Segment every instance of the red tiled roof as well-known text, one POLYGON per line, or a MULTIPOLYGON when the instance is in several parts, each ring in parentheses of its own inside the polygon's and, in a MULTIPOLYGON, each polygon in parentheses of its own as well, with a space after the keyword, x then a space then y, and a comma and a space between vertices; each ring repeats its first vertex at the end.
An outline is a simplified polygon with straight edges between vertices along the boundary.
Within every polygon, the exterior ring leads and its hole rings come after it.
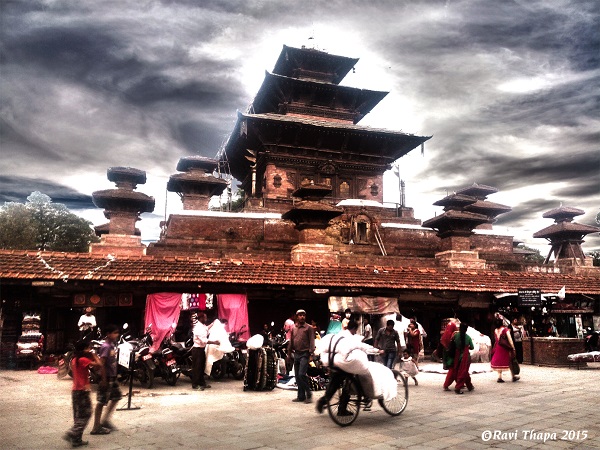
POLYGON ((271 285, 321 287, 344 287, 349 288, 454 290, 474 292, 515 292, 520 288, 537 288, 545 292, 557 292, 565 285, 569 293, 600 295, 600 276, 571 275, 550 273, 532 273, 486 270, 369 266, 239 260, 218 260, 184 257, 165 257, 149 256, 106 258, 89 254, 0 250, 0 279, 5 281, 46 280, 71 280, 159 282, 227 283, 260 286, 271 285))

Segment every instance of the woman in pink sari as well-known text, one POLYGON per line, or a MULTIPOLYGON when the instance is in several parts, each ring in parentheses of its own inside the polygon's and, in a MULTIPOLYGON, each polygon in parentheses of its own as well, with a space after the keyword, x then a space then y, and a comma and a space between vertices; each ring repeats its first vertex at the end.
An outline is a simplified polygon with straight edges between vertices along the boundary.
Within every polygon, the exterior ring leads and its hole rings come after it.
POLYGON ((455 381, 456 377, 454 366, 455 351, 450 347, 453 341, 454 335, 457 331, 457 327, 455 322, 449 322, 440 340, 440 343, 443 349, 443 354, 442 356, 444 368, 448 368, 448 372, 443 386, 444 390, 448 391, 450 390, 449 386, 455 381))
POLYGON ((491 361, 491 368, 499 373, 498 374, 497 383, 504 383, 502 376, 503 371, 510 369, 513 383, 520 378, 513 374, 510 365, 511 360, 515 354, 515 347, 507 327, 505 327, 501 318, 496 318, 495 323, 494 338, 493 355, 491 361))
POLYGON ((471 338, 466 333, 468 326, 466 322, 461 322, 459 333, 455 333, 454 340, 456 351, 454 361, 454 370, 456 378, 455 393, 458 394, 462 394, 462 388, 466 385, 468 391, 472 391, 474 387, 472 383, 469 370, 471 361, 470 354, 470 350, 474 349, 474 345, 471 338))

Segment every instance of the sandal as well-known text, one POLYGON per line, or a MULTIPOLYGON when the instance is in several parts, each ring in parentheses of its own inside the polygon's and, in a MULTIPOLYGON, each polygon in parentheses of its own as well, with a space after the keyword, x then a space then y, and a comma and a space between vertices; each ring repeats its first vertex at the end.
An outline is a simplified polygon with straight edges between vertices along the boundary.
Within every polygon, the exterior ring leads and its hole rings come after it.
POLYGON ((90 433, 90 435, 105 435, 110 434, 111 431, 109 429, 102 427, 100 429, 96 430, 92 430, 90 433))

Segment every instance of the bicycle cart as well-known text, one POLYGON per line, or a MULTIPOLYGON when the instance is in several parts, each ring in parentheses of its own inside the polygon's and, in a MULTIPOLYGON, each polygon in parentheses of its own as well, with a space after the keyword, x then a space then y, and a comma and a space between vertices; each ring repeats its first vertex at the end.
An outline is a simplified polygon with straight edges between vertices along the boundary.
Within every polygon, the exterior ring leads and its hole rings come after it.
MULTIPOLYGON (((328 402, 327 407, 329 415, 334 422, 340 426, 345 427, 350 425, 357 419, 361 406, 364 408, 370 407, 372 400, 365 393, 357 376, 347 373, 340 387, 328 402)), ((408 402, 408 388, 407 379, 398 370, 392 370, 397 383, 397 396, 386 402, 382 397, 376 398, 379 404, 385 412, 392 416, 398 416, 406 409, 408 402)))

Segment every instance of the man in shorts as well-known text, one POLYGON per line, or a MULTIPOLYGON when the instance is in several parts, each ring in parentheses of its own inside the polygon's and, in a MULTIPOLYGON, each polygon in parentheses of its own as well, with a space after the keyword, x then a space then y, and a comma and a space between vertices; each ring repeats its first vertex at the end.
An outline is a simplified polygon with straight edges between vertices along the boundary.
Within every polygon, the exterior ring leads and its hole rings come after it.
POLYGON ((117 350, 116 345, 119 334, 119 328, 115 325, 109 325, 105 328, 107 333, 105 340, 98 353, 101 362, 104 369, 102 372, 103 376, 98 388, 97 395, 97 404, 95 408, 94 424, 90 434, 93 435, 101 435, 108 434, 116 429, 110 420, 112 414, 116 408, 118 401, 123 397, 117 381, 117 361, 116 354, 117 350), (108 406, 103 417, 102 417, 104 406, 108 406))

